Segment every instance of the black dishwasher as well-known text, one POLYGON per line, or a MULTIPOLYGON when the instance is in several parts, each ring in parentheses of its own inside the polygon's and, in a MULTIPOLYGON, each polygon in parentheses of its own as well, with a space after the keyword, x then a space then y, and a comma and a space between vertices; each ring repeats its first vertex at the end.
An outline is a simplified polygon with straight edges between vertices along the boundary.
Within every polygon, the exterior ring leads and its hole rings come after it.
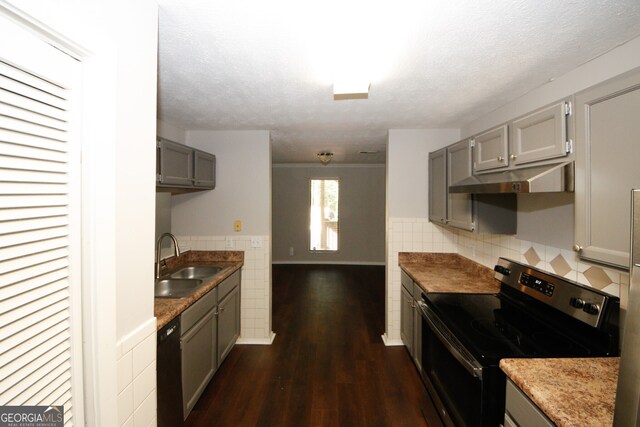
POLYGON ((180 316, 170 322, 159 331, 157 335, 157 423, 158 427, 174 427, 183 425, 183 403, 181 377, 180 321, 180 316))

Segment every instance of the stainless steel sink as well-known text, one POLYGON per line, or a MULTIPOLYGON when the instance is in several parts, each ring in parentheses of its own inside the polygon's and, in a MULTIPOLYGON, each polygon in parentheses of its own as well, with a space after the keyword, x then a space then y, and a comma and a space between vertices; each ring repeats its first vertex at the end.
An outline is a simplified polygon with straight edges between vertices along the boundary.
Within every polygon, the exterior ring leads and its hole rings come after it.
POLYGON ((225 268, 225 267, 210 265, 197 265, 195 266, 191 266, 185 267, 171 274, 170 277, 176 279, 202 279, 212 277, 219 273, 219 272, 225 268))
POLYGON ((155 281, 155 297, 166 298, 182 298, 190 295, 198 289, 202 284, 204 280, 198 279, 170 278, 161 279, 155 281))

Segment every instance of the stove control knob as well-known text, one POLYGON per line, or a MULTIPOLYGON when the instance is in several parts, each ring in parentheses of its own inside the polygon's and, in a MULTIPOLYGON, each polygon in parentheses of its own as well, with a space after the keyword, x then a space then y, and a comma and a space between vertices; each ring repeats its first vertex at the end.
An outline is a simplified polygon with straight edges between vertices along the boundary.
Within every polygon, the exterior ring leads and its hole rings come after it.
POLYGON ((580 309, 582 309, 585 305, 585 303, 583 299, 576 297, 571 297, 569 304, 573 307, 580 309))
POLYGON ((593 315, 597 315, 599 313, 600 309, 599 305, 594 303, 587 303, 582 310, 589 314, 593 315))

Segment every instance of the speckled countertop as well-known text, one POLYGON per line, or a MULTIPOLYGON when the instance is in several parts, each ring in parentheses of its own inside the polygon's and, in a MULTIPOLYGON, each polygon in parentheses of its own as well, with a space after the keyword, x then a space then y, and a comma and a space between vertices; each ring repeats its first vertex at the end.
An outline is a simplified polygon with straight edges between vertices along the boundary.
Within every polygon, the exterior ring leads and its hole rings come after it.
POLYGON ((615 358, 517 359, 502 359, 499 366, 515 384, 559 427, 598 427, 611 426, 613 422, 616 390, 619 366, 619 358, 615 358))
POLYGON ((427 292, 472 293, 498 293, 500 289, 500 282, 494 278, 494 271, 484 266, 455 253, 416 253, 400 252, 399 257, 399 265, 413 280, 427 292))
POLYGON ((180 257, 167 259, 167 271, 165 275, 169 274, 182 267, 195 264, 202 265, 213 264, 227 267, 208 281, 206 284, 201 287, 193 294, 184 298, 155 298, 154 309, 154 314, 157 319, 157 330, 159 330, 176 317, 221 282, 243 266, 244 258, 244 252, 240 251, 189 251, 182 254, 180 257))

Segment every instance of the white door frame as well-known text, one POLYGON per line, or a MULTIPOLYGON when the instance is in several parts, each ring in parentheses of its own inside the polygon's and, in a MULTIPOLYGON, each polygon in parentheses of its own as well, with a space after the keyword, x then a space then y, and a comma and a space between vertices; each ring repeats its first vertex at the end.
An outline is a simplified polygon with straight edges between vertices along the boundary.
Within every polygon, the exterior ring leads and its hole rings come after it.
POLYGON ((63 16, 63 11, 48 14, 38 13, 39 20, 4 0, 0 0, 0 14, 10 19, 55 47, 82 62, 81 103, 81 128, 80 132, 82 156, 81 176, 82 184, 82 261, 82 280, 81 293, 72 294, 72 316, 73 340, 84 343, 73 347, 73 386, 75 390, 83 390, 83 394, 74 393, 74 418, 77 425, 113 426, 117 424, 116 308, 115 215, 115 55, 110 45, 96 38, 75 22, 82 21, 83 10, 73 17, 63 16))

